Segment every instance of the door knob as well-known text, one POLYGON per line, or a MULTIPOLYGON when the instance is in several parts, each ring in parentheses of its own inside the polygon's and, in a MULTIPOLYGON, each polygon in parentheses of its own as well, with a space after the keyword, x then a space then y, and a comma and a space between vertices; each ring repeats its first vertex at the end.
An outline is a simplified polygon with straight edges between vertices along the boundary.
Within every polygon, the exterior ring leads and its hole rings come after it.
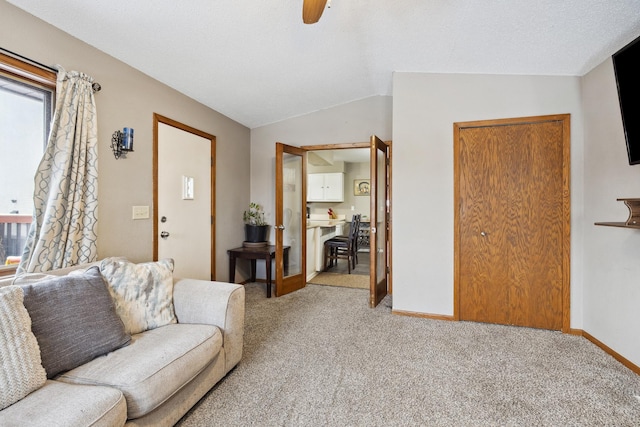
POLYGON ((160 237, 164 239, 168 238, 170 234, 168 233, 170 232, 162 231, 160 235, 160 237))
POLYGON ((283 230, 286 228, 282 225, 279 225, 275 227, 279 230, 283 230))
POLYGON ((481 234, 481 236, 485 237, 486 235, 487 234, 483 231, 479 234, 481 234))

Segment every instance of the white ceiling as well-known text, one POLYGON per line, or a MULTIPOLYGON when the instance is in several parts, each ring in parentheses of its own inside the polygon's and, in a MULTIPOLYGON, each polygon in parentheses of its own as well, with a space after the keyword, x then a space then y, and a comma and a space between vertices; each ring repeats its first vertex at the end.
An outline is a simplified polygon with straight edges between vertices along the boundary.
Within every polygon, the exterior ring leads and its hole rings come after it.
POLYGON ((304 25, 301 18, 302 0, 157 0, 151 1, 135 0, 7 0, 13 4, 233 119, 252 128, 375 95, 392 95, 392 72, 397 71, 447 73, 471 73, 581 76, 640 34, 640 0, 334 0, 316 25, 304 25))

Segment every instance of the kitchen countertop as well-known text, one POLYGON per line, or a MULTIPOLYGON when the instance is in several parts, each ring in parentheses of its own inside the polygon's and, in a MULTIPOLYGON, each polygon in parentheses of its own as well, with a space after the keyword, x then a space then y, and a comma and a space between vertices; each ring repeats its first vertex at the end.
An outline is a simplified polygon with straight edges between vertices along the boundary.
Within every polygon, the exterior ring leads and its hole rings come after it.
POLYGON ((345 224, 345 220, 307 220, 307 224, 306 227, 307 229, 311 228, 320 227, 335 227, 336 225, 345 224))

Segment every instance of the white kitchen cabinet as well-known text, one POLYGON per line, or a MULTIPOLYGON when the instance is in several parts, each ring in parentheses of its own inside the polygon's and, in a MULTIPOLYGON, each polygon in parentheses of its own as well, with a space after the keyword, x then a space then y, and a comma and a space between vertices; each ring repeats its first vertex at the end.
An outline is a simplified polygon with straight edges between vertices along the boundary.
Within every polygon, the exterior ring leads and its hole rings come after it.
POLYGON ((307 201, 312 202, 344 202, 344 173, 316 173, 307 175, 307 201))

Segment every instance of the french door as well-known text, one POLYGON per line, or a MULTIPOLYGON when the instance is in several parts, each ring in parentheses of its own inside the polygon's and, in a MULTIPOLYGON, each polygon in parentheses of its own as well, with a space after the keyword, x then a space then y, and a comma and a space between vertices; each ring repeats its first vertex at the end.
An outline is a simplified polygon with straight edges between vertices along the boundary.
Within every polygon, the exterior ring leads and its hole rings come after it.
POLYGON ((276 241, 276 267, 275 280, 277 297, 284 295, 303 288, 306 282, 306 151, 298 147, 291 146, 276 142, 276 225, 275 229, 276 241))
POLYGON ((390 200, 389 169, 390 147, 376 136, 372 135, 370 141, 371 156, 370 163, 371 182, 370 187, 370 219, 371 223, 370 232, 370 307, 376 307, 387 294, 389 271, 389 219, 390 200))
MULTIPOLYGON (((302 148, 276 143, 276 296, 281 296, 305 287, 306 276, 306 152, 315 149, 334 149, 340 146, 308 146, 302 148)), ((373 135, 369 143, 351 144, 350 148, 358 147, 370 149, 370 276, 370 291, 369 306, 376 307, 391 289, 390 274, 390 164, 391 146, 373 135)))

